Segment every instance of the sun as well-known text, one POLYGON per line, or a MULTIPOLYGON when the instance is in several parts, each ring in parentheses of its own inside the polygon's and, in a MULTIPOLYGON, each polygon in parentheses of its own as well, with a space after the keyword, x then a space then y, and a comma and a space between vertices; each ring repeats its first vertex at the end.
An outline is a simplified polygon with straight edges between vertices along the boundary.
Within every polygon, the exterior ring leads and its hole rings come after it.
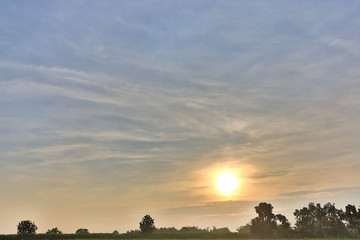
POLYGON ((238 187, 239 183, 238 184, 238 179, 235 177, 233 173, 224 173, 220 175, 217 180, 217 189, 221 191, 222 194, 227 195, 232 195, 234 190, 238 187))

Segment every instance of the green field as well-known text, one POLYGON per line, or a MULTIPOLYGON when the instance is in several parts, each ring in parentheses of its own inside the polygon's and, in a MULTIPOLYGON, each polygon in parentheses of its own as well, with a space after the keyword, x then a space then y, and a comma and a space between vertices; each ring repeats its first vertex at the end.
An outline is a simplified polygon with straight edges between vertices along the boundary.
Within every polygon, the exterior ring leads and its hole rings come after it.
POLYGON ((329 240, 333 239, 340 240, 352 240, 358 238, 260 238, 254 238, 247 235, 241 235, 236 237, 237 232, 233 234, 235 235, 224 237, 216 236, 212 236, 208 238, 204 237, 191 237, 191 234, 180 234, 175 237, 173 236, 168 238, 164 238, 164 236, 149 235, 148 237, 142 236, 126 238, 120 234, 116 235, 112 234, 90 234, 84 235, 80 234, 63 234, 59 235, 39 234, 34 235, 30 236, 8 235, 0 235, 0 240, 49 240, 53 239, 74 240, 112 240, 116 239, 123 240, 157 240, 155 239, 164 240, 177 240, 181 239, 192 240, 230 240, 228 239, 241 240, 245 239, 248 240, 265 240, 269 239, 283 240, 287 239, 298 240, 329 240))
MULTIPOLYGON (((268 239, 264 238, 260 239, 252 238, 247 239, 250 240, 290 240, 288 239, 295 240, 329 240, 333 239, 340 240, 354 240, 354 238, 304 238, 294 239, 288 238, 284 239, 276 238, 272 238, 268 239)), ((115 238, 102 239, 104 238, 91 239, 93 238, 89 238, 87 239, 81 239, 84 240, 112 240, 115 238)), ((199 239, 193 238, 195 239, 186 239, 189 240, 214 240, 212 239, 203 239, 197 238, 199 239)), ((154 238, 143 238, 141 239, 136 239, 139 240, 154 240, 154 238)), ((228 240, 228 238, 216 238, 216 240, 228 240)), ((163 240, 179 240, 175 238, 170 238, 168 239, 160 239, 163 240)), ((123 239, 126 240, 134 240, 132 239, 123 239)), ((77 238, 72 239, 75 240, 77 240, 77 238)), ((232 238, 235 239, 237 238, 232 238)), ((241 239, 243 238, 238 238, 241 239)))

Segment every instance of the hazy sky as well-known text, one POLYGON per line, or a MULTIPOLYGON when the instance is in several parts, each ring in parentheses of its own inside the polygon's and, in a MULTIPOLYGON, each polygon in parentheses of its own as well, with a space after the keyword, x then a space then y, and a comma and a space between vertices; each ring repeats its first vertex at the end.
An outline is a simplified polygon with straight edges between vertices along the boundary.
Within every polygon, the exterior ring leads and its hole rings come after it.
POLYGON ((341 209, 348 203, 360 206, 360 1, 289 1, 285 0, 227 1, 204 0, 178 1, 169 0, 105 1, 1 1, 0 9, 0 233, 15 233, 19 221, 29 219, 35 222, 42 233, 53 226, 71 234, 81 227, 97 232, 125 231, 138 228, 142 217, 148 213, 154 218, 156 227, 187 226, 236 228, 247 223, 255 215, 254 206, 263 201, 272 202, 275 212, 284 214, 293 222, 293 212, 312 201, 322 203, 331 202, 341 209), (240 186, 231 197, 223 195, 216 189, 216 177, 223 172, 233 172, 240 180, 240 186))

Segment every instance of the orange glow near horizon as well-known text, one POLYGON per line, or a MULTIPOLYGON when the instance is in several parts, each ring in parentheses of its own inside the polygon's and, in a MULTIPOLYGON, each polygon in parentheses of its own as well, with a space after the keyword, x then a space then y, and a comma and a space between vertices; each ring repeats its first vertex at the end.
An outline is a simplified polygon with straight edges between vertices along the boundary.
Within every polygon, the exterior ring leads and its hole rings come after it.
POLYGON ((194 173, 198 176, 198 183, 199 187, 204 186, 201 190, 199 188, 199 194, 204 196, 203 202, 215 202, 219 201, 242 200, 251 198, 253 194, 250 187, 252 183, 249 179, 249 176, 254 173, 255 169, 250 165, 244 164, 240 164, 236 161, 225 161, 210 165, 194 173))

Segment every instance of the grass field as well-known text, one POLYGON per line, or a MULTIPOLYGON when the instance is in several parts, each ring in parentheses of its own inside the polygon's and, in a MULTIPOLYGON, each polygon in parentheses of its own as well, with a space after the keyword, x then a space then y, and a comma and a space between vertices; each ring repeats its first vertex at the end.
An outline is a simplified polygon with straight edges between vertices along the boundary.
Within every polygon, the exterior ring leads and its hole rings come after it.
POLYGON ((43 240, 60 239, 58 240, 73 239, 118 239, 125 240, 130 239, 134 240, 147 239, 159 239, 163 240, 168 239, 249 239, 251 238, 249 234, 237 233, 229 232, 225 233, 197 232, 198 233, 190 232, 186 233, 174 232, 164 232, 154 233, 149 235, 145 235, 139 232, 135 232, 131 233, 124 233, 120 234, 102 233, 78 234, 46 234, 20 235, 0 235, 0 240, 17 240, 21 239, 26 240, 43 240))
POLYGON ((157 238, 153 236, 152 237, 134 238, 122 238, 121 236, 117 236, 105 237, 107 236, 99 237, 91 236, 91 234, 87 237, 82 235, 68 234, 57 235, 55 239, 52 235, 39 234, 31 236, 27 236, 27 237, 15 235, 0 235, 0 240, 39 240, 37 239, 46 240, 56 239, 77 240, 112 240, 116 239, 127 240, 153 240, 157 239, 162 240, 177 240, 181 239, 192 240, 224 240, 235 239, 242 240, 240 239, 253 240, 290 240, 288 239, 295 240, 329 240, 333 239, 340 240, 353 240, 359 238, 273 238, 269 239, 263 238, 262 239, 256 238, 247 238, 241 237, 237 238, 233 237, 229 238, 230 237, 220 238, 222 237, 216 238, 184 238, 186 237, 180 238, 157 238))
MULTIPOLYGON (((333 239, 340 240, 353 240, 357 238, 316 238, 305 238, 293 239, 289 238, 285 239, 276 238, 266 239, 260 239, 252 238, 247 240, 290 240, 288 239, 295 240, 329 240, 333 239)), ((109 239, 100 238, 92 239, 94 238, 90 238, 86 239, 80 239, 83 240, 112 240, 115 238, 107 238, 109 239)), ((143 238, 141 239, 136 239, 139 240, 154 240, 154 238, 143 238)), ((216 238, 216 240, 230 240, 227 238, 216 238)), ((213 240, 211 239, 186 239, 189 240, 213 240)), ((163 240, 179 240, 174 238, 170 238, 168 239, 160 239, 163 240)), ((77 238, 73 238, 75 239, 70 239, 73 240, 80 240, 77 238)), ((134 240, 132 239, 121 239, 124 240, 134 240)), ((241 239, 243 238, 238 238, 241 239)))

